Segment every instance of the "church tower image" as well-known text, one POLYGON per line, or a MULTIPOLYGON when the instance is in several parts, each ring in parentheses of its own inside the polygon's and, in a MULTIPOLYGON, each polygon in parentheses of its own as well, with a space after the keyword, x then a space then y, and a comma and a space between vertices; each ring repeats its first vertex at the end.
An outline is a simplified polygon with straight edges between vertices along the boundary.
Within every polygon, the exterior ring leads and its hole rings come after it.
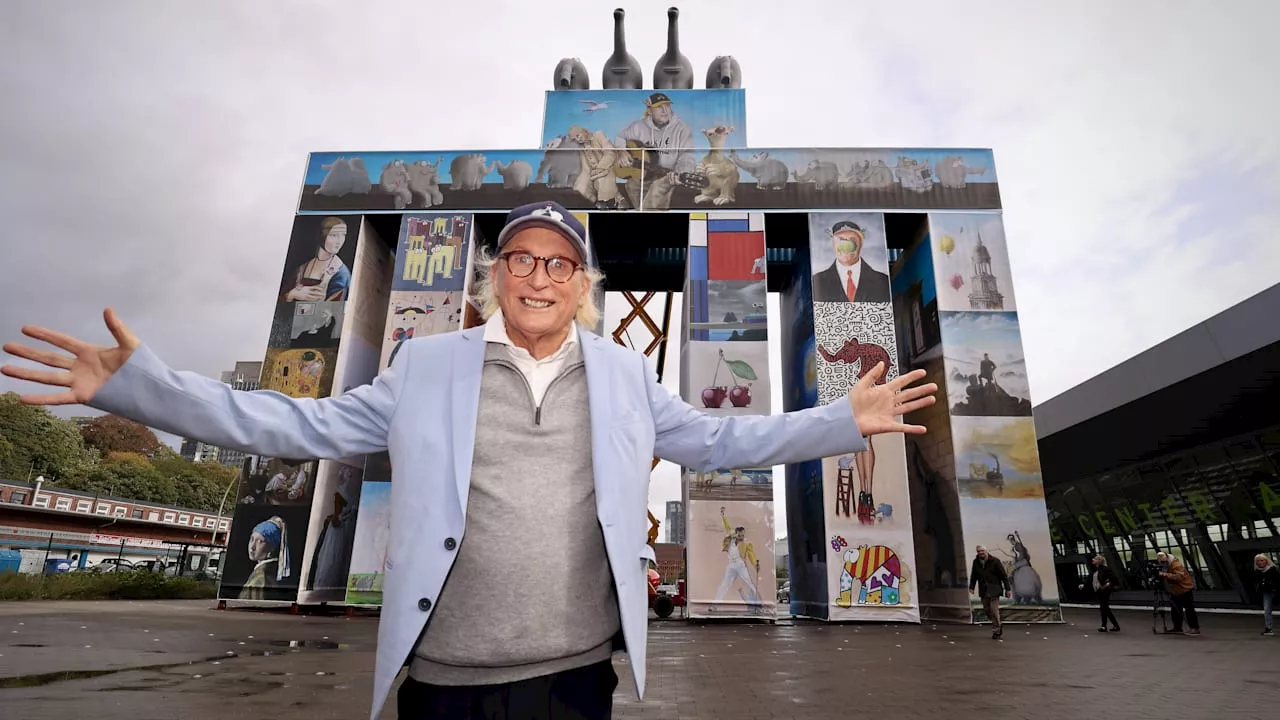
POLYGON ((990 252, 982 241, 981 233, 979 229, 977 243, 973 253, 973 273, 970 286, 975 289, 969 294, 970 307, 974 309, 989 310, 1003 310, 1003 295, 999 292, 996 276, 992 273, 990 252))

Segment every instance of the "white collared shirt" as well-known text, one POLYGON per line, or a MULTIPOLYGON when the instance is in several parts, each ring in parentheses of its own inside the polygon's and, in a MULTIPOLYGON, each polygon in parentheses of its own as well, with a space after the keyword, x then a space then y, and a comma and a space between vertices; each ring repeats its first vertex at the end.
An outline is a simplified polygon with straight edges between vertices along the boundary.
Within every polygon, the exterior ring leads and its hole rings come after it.
POLYGON ((539 406, 550 383, 562 372, 571 348, 578 340, 578 329, 576 323, 572 324, 571 329, 559 349, 554 353, 540 360, 535 359, 527 350, 514 344, 506 331, 502 310, 497 310, 485 324, 484 341, 504 344, 509 347, 512 362, 518 367, 529 383, 533 396, 535 406, 539 406))
POLYGON ((860 284, 860 273, 862 265, 861 258, 855 265, 844 265, 836 261, 836 266, 839 277, 840 284, 843 291, 847 292, 848 282, 851 274, 852 280, 855 287, 855 293, 860 284))

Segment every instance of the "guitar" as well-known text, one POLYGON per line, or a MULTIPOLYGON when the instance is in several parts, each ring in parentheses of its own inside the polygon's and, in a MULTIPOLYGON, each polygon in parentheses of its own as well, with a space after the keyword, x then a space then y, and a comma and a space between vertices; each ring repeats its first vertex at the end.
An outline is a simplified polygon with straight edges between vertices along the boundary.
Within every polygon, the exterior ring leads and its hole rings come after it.
MULTIPOLYGON (((633 140, 626 140, 626 152, 632 158, 633 164, 629 167, 614 164, 614 173, 617 178, 627 180, 633 178, 644 180, 643 171, 647 168, 650 181, 656 176, 667 173, 659 164, 656 155, 656 149, 653 145, 633 140)), ((694 172, 689 173, 676 173, 677 184, 697 189, 705 187, 709 184, 706 174, 694 172)))

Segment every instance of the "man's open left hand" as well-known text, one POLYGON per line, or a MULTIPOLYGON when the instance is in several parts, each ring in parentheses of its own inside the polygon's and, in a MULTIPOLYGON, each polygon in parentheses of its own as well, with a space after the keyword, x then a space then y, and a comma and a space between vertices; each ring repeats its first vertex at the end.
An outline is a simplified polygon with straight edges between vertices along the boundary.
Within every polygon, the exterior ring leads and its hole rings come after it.
POLYGON ((858 428, 864 436, 888 433, 924 434, 926 430, 925 426, 903 424, 900 419, 905 414, 931 406, 936 402, 937 385, 933 383, 911 386, 926 376, 924 369, 918 369, 900 376, 882 385, 877 384, 885 371, 884 363, 880 362, 854 385, 848 396, 858 428))

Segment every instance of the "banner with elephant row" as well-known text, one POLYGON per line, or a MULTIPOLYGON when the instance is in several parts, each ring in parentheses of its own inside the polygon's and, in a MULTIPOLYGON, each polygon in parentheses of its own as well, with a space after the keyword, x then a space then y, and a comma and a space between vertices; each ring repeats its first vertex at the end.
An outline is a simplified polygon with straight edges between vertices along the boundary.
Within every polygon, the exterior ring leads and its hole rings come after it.
POLYGON ((571 209, 596 211, 739 210, 997 210, 1001 204, 991 150, 955 149, 754 148, 747 146, 736 125, 719 125, 691 133, 683 145, 649 147, 576 124, 542 149, 521 149, 319 153, 310 155, 298 209, 300 213, 506 210, 529 202, 554 200, 571 209))

